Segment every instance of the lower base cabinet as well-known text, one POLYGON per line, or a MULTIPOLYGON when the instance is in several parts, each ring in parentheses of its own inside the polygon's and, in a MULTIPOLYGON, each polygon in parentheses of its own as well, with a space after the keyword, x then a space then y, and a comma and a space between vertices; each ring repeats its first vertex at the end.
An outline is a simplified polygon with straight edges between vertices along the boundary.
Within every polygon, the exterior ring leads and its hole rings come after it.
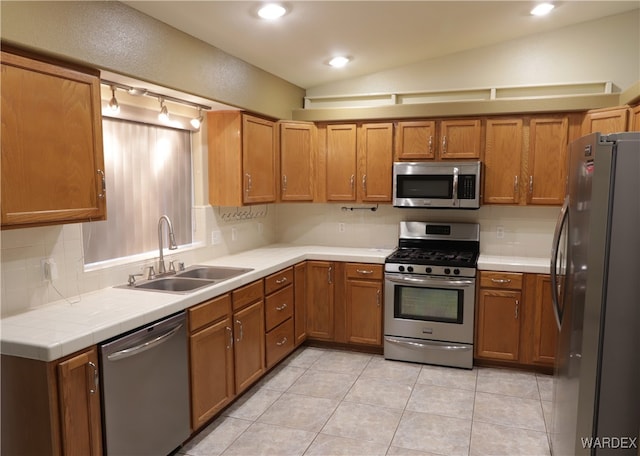
POLYGON ((550 275, 480 271, 480 284, 478 292, 476 324, 475 359, 481 363, 485 362, 548 369, 554 366, 557 337, 557 329, 551 301, 550 275))

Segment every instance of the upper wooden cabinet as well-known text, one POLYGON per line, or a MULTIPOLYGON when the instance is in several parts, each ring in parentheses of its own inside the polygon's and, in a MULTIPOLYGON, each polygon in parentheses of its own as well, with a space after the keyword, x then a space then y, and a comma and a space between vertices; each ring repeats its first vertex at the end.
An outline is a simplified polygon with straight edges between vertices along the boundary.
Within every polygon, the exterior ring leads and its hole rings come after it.
POLYGON ((599 132, 605 134, 627 131, 629 114, 629 108, 625 106, 623 107, 599 109, 590 111, 585 115, 582 127, 582 134, 584 135, 595 132, 599 132))
POLYGON ((567 174, 567 151, 569 122, 567 116, 558 118, 532 118, 530 122, 528 161, 528 178, 526 182, 527 190, 527 204, 550 205, 562 205, 565 195, 565 185, 567 174))
POLYGON ((314 201, 314 176, 317 141, 317 134, 315 125, 311 123, 293 122, 279 122, 280 162, 280 201, 314 201))
POLYGON ((208 150, 209 194, 210 204, 217 206, 241 206, 245 204, 276 202, 276 130, 274 122, 237 111, 214 111, 207 114, 208 126, 208 150))
POLYGON ((358 159, 359 163, 358 170, 358 200, 364 202, 389 202, 392 198, 392 174, 393 152, 393 123, 371 123, 362 125, 360 129, 360 138, 358 159))
POLYGON ((354 124, 347 124, 343 125, 326 125, 326 152, 325 156, 326 170, 326 199, 329 201, 355 201, 356 197, 356 189, 355 185, 357 170, 357 126, 354 124))
POLYGON ((1 179, 1 218, 2 228, 10 228, 106 219, 106 208, 99 76, 97 72, 91 74, 2 51, 1 56, 1 179))
POLYGON ((486 134, 486 143, 484 163, 484 187, 483 202, 491 204, 518 204, 520 199, 520 192, 522 149, 523 120, 518 118, 510 119, 487 119, 486 134))
POLYGON ((414 161, 438 159, 444 160, 479 159, 481 155, 482 131, 482 123, 480 119, 455 119, 451 120, 402 121, 397 123, 395 160, 414 161))
POLYGON ((640 105, 634 106, 636 107, 631 108, 631 111, 629 121, 629 126, 628 130, 631 131, 636 131, 634 132, 640 131, 640 105))

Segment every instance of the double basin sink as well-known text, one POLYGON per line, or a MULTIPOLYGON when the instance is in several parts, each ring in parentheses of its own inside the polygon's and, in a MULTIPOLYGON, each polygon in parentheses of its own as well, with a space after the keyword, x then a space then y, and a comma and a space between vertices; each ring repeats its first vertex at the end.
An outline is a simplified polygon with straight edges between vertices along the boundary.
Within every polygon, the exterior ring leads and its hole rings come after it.
POLYGON ((153 291, 159 291, 175 293, 188 293, 198 289, 216 284, 253 270, 249 268, 221 267, 215 266, 205 266, 197 265, 178 272, 173 275, 139 282, 132 285, 127 285, 119 286, 119 288, 153 291))

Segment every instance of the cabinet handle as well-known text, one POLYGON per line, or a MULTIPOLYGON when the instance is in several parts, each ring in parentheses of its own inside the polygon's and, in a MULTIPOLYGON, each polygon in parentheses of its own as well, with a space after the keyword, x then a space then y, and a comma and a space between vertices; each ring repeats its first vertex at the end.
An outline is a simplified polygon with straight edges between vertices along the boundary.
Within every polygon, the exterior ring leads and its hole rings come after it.
POLYGON ((354 188, 355 180, 355 175, 351 175, 350 180, 350 185, 352 189, 354 188))
POLYGON ((329 284, 332 284, 332 266, 329 266, 328 271, 328 275, 327 279, 329 284))
POLYGON ((511 279, 499 279, 491 278, 491 280, 493 283, 502 284, 507 284, 511 282, 511 279))
POLYGON ((517 175, 515 176, 514 177, 514 193, 516 196, 517 198, 518 192, 518 175, 517 175))
POLYGON ((285 344, 288 340, 287 337, 284 337, 280 342, 276 342, 277 347, 278 346, 281 346, 285 344))
POLYGON ((287 308, 287 303, 283 303, 281 306, 277 306, 276 309, 278 311, 282 311, 287 308))
POLYGON ((373 274, 374 271, 372 270, 366 270, 356 269, 356 271, 358 274, 362 274, 366 275, 373 274))
POLYGON ((379 288, 377 291, 376 302, 378 307, 380 307, 381 303, 381 291, 379 288))
POLYGON ((447 153, 447 143, 446 136, 443 136, 442 141, 442 153, 445 154, 447 153))
POLYGON ((252 188, 252 179, 250 174, 248 173, 245 174, 247 180, 246 189, 245 191, 247 196, 248 196, 252 188))
POLYGON ((283 277, 282 279, 278 279, 275 281, 277 285, 278 284, 282 284, 287 282, 287 277, 283 277))
POLYGON ((362 186, 363 192, 366 196, 367 190, 366 177, 366 173, 362 178, 362 186))
POLYGON ((101 193, 98 194, 98 198, 102 199, 105 198, 106 192, 106 180, 104 171, 98 168, 97 172, 101 177, 101 193))
POLYGON ((90 394, 95 394, 97 391, 99 380, 98 370, 96 364, 90 361, 87 365, 93 369, 93 388, 90 389, 90 394))
POLYGON ((531 174, 529 181, 529 193, 532 194, 533 190, 533 177, 531 174))
POLYGON ((430 155, 433 151, 433 136, 429 136, 428 145, 428 149, 430 155))
POLYGON ((225 347, 228 349, 230 349, 233 345, 233 333, 231 327, 227 326, 225 328, 227 332, 228 330, 229 336, 229 344, 225 347))
POLYGON ((287 176, 285 175, 283 175, 283 193, 287 191, 287 176))
POLYGON ((236 319, 236 324, 239 325, 239 336, 236 340, 236 342, 238 342, 242 341, 243 337, 243 327, 242 322, 238 319, 236 319))
POLYGON ((517 321, 519 314, 519 300, 516 299, 515 302, 515 318, 517 321))

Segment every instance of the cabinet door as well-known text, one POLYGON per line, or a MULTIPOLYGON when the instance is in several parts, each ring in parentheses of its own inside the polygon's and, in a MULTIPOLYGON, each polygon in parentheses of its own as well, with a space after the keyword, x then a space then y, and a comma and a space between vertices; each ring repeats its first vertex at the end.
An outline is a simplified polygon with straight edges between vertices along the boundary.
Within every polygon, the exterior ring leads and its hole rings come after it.
POLYGON ((197 332, 189 337, 190 354, 191 384, 191 412, 192 426, 194 430, 198 429, 234 398, 234 378, 233 335, 231 319, 227 318, 219 322, 197 332))
POLYGON ((519 184, 521 168, 522 142, 522 119, 491 119, 487 121, 486 134, 486 143, 484 163, 484 189, 483 202, 490 204, 517 204, 519 200, 519 184))
POLYGON ((565 194, 565 184, 567 176, 567 159, 568 117, 560 118, 533 118, 530 122, 530 143, 528 160, 529 172, 529 178, 527 183, 527 204, 550 205, 562 205, 565 194))
POLYGON ((280 124, 280 155, 281 189, 280 200, 285 201, 313 201, 314 169, 313 164, 315 159, 316 137, 316 129, 315 125, 308 123, 284 122, 280 124))
POLYGON ((382 342, 382 281, 354 280, 347 280, 346 287, 346 334, 347 342, 352 343, 381 346, 382 342))
POLYGON ((640 131, 640 105, 634 106, 631 110, 629 121, 629 126, 628 131, 631 131, 636 132, 640 131))
POLYGON ((406 122, 398 122, 396 130, 396 159, 405 161, 420 160, 433 160, 435 157, 435 152, 437 140, 436 135, 436 125, 435 121, 408 121, 406 122))
POLYGON ((100 398, 97 367, 98 363, 97 350, 95 347, 58 364, 58 385, 63 453, 70 456, 101 455, 102 451, 100 398))
POLYGON ((307 269, 306 262, 295 265, 294 270, 294 300, 295 304, 294 315, 294 337, 296 346, 302 343, 306 338, 306 279, 307 269))
POLYGON ((535 292, 533 328, 533 351, 532 362, 552 366, 554 365, 558 332, 551 300, 551 283, 549 275, 536 275, 535 292))
POLYGON ((390 202, 392 197, 393 134, 393 123, 388 123, 362 124, 360 134, 359 183, 359 200, 365 202, 390 202))
POLYGON ((235 388, 236 394, 240 394, 260 377, 265 369, 265 353, 264 338, 265 334, 264 315, 264 302, 261 300, 253 304, 234 314, 234 335, 235 345, 234 354, 235 376, 235 388))
POLYGON ((477 159, 480 157, 481 145, 481 121, 478 119, 470 119, 468 120, 449 120, 440 122, 440 159, 477 159))
POLYGON ((606 134, 626 131, 628 124, 629 109, 625 107, 619 107, 619 108, 599 110, 588 112, 585 117, 582 130, 583 135, 595 132, 606 134))
POLYGON ((477 331, 476 355, 480 357, 501 360, 518 361, 519 357, 520 322, 520 314, 521 292, 500 290, 481 289, 479 293, 477 331))
POLYGON ((1 56, 1 196, 1 222, 3 227, 11 227, 94 220, 104 220, 106 216, 102 130, 100 107, 100 86, 98 77, 7 53, 2 51, 1 56))
POLYGON ((357 173, 356 124, 349 124, 347 125, 328 125, 326 131, 326 188, 328 201, 356 201, 356 196, 355 182, 357 173))
POLYGON ((332 262, 316 261, 307 262, 306 300, 307 318, 306 323, 307 336, 311 338, 325 340, 333 340, 334 336, 334 298, 335 276, 334 264, 332 262))
POLYGON ((244 203, 267 203, 276 201, 276 187, 275 183, 276 169, 276 156, 275 127, 273 122, 244 114, 243 119, 243 129, 242 138, 244 185, 244 203))

